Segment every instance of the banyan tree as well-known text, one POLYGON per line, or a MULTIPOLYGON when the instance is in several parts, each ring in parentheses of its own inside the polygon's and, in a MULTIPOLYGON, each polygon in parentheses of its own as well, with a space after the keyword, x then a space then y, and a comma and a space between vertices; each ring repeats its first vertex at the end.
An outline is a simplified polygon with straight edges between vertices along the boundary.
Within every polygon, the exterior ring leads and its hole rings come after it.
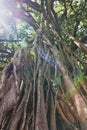
POLYGON ((22 47, 16 51, 14 55, 12 60, 3 68, 0 84, 0 130, 87 130, 87 75, 86 77, 87 71, 87 57, 86 36, 81 36, 81 32, 79 30, 81 21, 83 22, 80 16, 81 14, 83 17, 81 10, 82 9, 84 16, 87 17, 85 10, 87 8, 86 1, 82 1, 78 2, 75 0, 71 1, 63 0, 56 1, 58 0, 40 0, 42 1, 37 0, 33 1, 29 0, 6 0, 8 1, 3 0, 3 5, 7 4, 7 7, 12 13, 14 17, 19 18, 23 20, 29 24, 35 30, 35 34, 31 37, 25 37, 27 44, 25 47, 22 47), (57 12, 57 7, 59 12, 57 12))

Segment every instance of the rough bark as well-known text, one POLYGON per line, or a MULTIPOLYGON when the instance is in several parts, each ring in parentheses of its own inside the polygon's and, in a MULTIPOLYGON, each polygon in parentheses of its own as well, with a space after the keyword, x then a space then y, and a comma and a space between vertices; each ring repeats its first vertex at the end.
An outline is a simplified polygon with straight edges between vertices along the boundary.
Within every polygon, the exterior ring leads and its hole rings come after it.
MULTIPOLYGON (((56 89, 53 85, 50 79, 49 71, 55 71, 54 67, 52 67, 38 55, 37 51, 36 54, 36 58, 35 62, 32 56, 26 48, 24 48, 15 54, 13 62, 9 63, 5 68, 3 71, 3 74, 1 79, 0 88, 0 125, 2 130, 46 130, 52 130, 54 129, 65 130, 86 130, 87 126, 86 125, 86 118, 87 120, 86 113, 87 115, 86 110, 87 103, 82 99, 86 99, 85 94, 81 93, 84 97, 84 98, 75 90, 76 92, 71 97, 67 97, 68 90, 73 84, 66 71, 63 65, 60 60, 59 62, 58 54, 55 48, 51 49, 55 57, 56 62, 60 69, 60 73, 58 72, 56 73, 60 75, 60 79, 62 74, 62 79, 61 79, 63 83, 57 89, 57 91, 54 90, 56 89), (62 93, 61 89, 62 90, 65 89, 66 87, 66 91, 62 93), (57 124, 57 121, 62 123, 60 125, 57 124), (80 123, 81 127, 78 125, 78 121, 80 123), (45 68, 46 72, 44 73, 43 74, 45 68), (70 82, 70 86, 68 82, 70 82), (56 115, 60 115, 59 117, 56 115), (60 122, 60 118, 61 116, 61 120, 60 122)), ((80 88, 87 89, 86 84, 86 82, 84 82, 84 87, 82 83, 80 88)), ((55 72, 53 75, 54 75, 55 78, 55 72)))

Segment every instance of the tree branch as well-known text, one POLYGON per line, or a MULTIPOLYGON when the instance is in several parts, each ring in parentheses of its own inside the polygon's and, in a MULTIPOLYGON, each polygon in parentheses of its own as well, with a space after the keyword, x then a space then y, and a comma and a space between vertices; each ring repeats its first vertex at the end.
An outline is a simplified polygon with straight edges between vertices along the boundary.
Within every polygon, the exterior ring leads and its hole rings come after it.
POLYGON ((81 43, 76 39, 68 33, 63 29, 62 32, 63 30, 64 34, 68 36, 70 40, 72 40, 76 46, 82 50, 86 53, 87 53, 87 47, 82 43, 81 43))
POLYGON ((10 39, 12 40, 4 39, 0 39, 0 42, 18 42, 22 40, 16 40, 10 39))

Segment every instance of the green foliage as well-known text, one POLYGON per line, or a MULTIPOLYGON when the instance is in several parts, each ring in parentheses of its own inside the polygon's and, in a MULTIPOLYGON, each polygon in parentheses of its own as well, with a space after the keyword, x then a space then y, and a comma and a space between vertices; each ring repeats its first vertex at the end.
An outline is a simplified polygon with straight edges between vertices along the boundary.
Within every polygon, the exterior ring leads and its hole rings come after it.
POLYGON ((36 58, 36 54, 34 49, 32 49, 31 48, 30 53, 33 57, 35 60, 36 58))
POLYGON ((77 89, 80 89, 80 87, 83 82, 83 81, 87 79, 87 76, 83 75, 85 74, 81 72, 77 74, 75 79, 74 84, 77 89))
POLYGON ((63 14, 64 10, 63 2, 58 2, 58 1, 54 3, 54 9, 56 13, 57 13, 59 17, 63 14))
MULTIPOLYGON (((22 20, 16 19, 15 20, 11 12, 11 9, 8 9, 8 7, 5 7, 5 10, 9 10, 10 14, 9 16, 9 13, 4 14, 7 16, 2 20, 5 20, 4 24, 8 25, 8 29, 9 27, 11 28, 9 33, 8 34, 5 27, 3 31, 5 32, 3 36, 0 37, 3 38, 10 38, 9 34, 14 33, 14 28, 17 35, 17 38, 21 40, 22 41, 17 44, 9 43, 10 44, 4 43, 2 44, 4 45, 0 45, 1 50, 2 49, 6 48, 6 51, 9 51, 13 53, 20 45, 23 47, 27 47, 27 44, 25 40, 24 39, 26 36, 31 37, 35 34, 35 32, 34 28, 30 26, 30 24, 25 21, 23 21, 27 18, 22 19, 22 14, 24 14, 24 16, 27 16, 28 20, 31 19, 30 15, 34 18, 37 25, 40 25, 41 17, 41 10, 45 14, 43 20, 44 18, 44 31, 51 42, 52 44, 57 46, 60 51, 59 44, 55 35, 53 32, 53 29, 59 32, 57 33, 61 33, 60 26, 65 29, 68 33, 72 35, 84 44, 87 44, 87 15, 86 11, 87 7, 87 4, 85 0, 76 0, 64 1, 66 2, 60 0, 58 1, 55 0, 52 6, 54 10, 55 12, 56 13, 52 12, 53 10, 51 10, 51 13, 46 14, 47 11, 48 13, 48 7, 50 6, 51 2, 50 0, 48 1, 45 0, 44 2, 41 0, 42 1, 37 0, 33 0, 33 2, 37 2, 31 6, 25 3, 21 3, 21 5, 17 3, 18 7, 18 8, 16 8, 16 6, 15 1, 14 4, 14 8, 15 8, 19 10, 21 10, 22 13, 20 15, 22 20), (51 20, 52 22, 53 27, 51 27, 50 22, 51 20), (41 4, 42 3, 43 3, 43 7, 39 7, 41 4), (15 25, 16 23, 15 29, 13 25, 13 24, 15 25), (7 49, 6 44, 7 44, 7 45, 9 49, 7 49), (50 18, 48 21, 48 17, 50 18), (46 4, 47 2, 48 4, 48 5, 46 4), (6 36, 5 34, 6 32, 6 36), (39 6, 38 5, 39 3, 39 6)), ((70 50, 72 43, 68 37, 64 34, 63 33, 59 34, 64 41, 64 49, 65 47, 67 48, 68 46, 69 50, 70 50)), ((82 53, 83 52, 79 49, 78 48, 75 52, 81 59, 85 61, 87 57, 86 54, 82 53)), ((76 66, 80 68, 83 72, 84 68, 82 63, 80 63, 78 65, 78 59, 76 65, 76 66)), ((6 56, 8 55, 4 54, 2 55, 6 56)), ((3 27, 1 26, 0 26, 1 28, 3 27)), ((1 23, 2 19, 0 22, 1 23)), ((32 20, 31 22, 33 23, 32 20)), ((2 28, 0 31, 1 32, 2 28)), ((34 55, 33 53, 32 55, 34 55)), ((62 59, 64 59, 63 57, 62 59)), ((16 14, 15 15, 16 17, 16 14)), ((69 58, 70 60, 70 57, 69 58)))
POLYGON ((54 80, 53 84, 56 86, 56 85, 60 85, 61 83, 61 79, 58 75, 54 80))
POLYGON ((17 19, 16 20, 17 32, 19 40, 20 39, 22 39, 27 36, 30 37, 32 37, 33 34, 34 36, 35 32, 34 30, 27 22, 17 19))
POLYGON ((24 38, 20 43, 21 47, 27 47, 27 43, 24 38))

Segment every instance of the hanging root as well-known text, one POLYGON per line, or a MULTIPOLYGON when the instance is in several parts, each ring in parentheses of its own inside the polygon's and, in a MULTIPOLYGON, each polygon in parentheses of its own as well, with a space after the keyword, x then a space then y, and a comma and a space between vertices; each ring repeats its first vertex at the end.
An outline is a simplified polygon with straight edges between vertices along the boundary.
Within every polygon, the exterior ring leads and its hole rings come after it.
POLYGON ((54 48, 48 51, 48 47, 47 50, 45 45, 45 49, 43 46, 44 51, 39 50, 39 53, 35 51, 35 57, 33 58, 26 48, 22 49, 14 55, 14 60, 5 67, 1 78, 0 89, 0 126, 2 130, 54 130, 58 129, 60 130, 60 120, 62 119, 61 127, 63 126, 67 128, 73 129, 78 130, 78 125, 74 125, 79 121, 78 117, 77 110, 76 112, 74 101, 76 100, 70 100, 74 98, 73 97, 69 100, 64 100, 63 96, 64 97, 65 97, 67 93, 67 84, 69 88, 72 83, 68 77, 63 65, 57 58, 58 53, 56 52, 54 48), (57 117, 57 114, 59 114, 61 118, 57 117), (55 60, 50 58, 54 56, 55 60), (59 68, 56 67, 59 65, 59 68), (53 51, 53 56, 52 54, 53 51), (40 55, 41 52, 41 57, 40 55))

